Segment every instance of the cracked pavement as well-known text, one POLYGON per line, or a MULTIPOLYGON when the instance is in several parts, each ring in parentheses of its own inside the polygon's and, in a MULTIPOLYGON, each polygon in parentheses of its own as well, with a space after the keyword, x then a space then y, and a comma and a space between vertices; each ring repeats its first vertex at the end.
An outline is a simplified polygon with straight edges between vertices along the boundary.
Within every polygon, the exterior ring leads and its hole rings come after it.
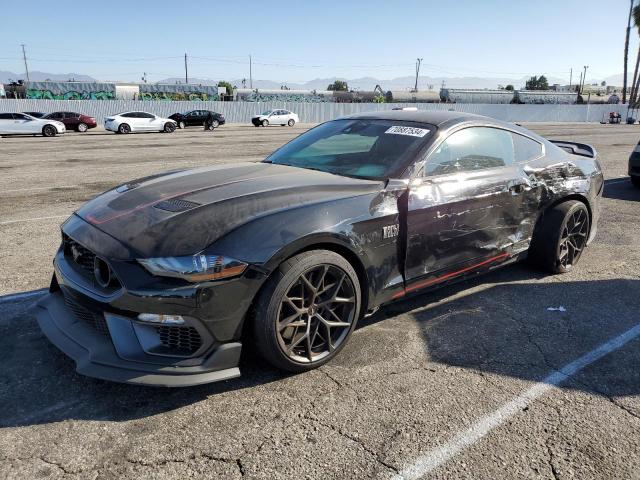
MULTIPOLYGON (((51 272, 51 259, 59 241, 58 225, 73 209, 98 192, 128 179, 170 168, 259 159, 307 127, 265 129, 228 124, 212 134, 191 128, 171 135, 149 134, 116 137, 99 131, 56 138, 2 138, 0 142, 0 348, 5 355, 0 380, 0 478, 102 479, 237 478, 388 478, 526 390, 542 378, 640 322, 640 192, 624 178, 627 158, 640 136, 638 126, 583 124, 532 124, 527 126, 550 138, 592 143, 597 149, 607 178, 598 235, 573 273, 552 277, 520 264, 456 285, 390 305, 363 321, 337 359, 318 370, 296 376, 269 369, 246 345, 239 379, 185 389, 157 389, 114 384, 76 375, 73 364, 43 337, 30 310, 35 298, 8 300, 6 295, 47 287, 51 272), (566 312, 546 310, 564 305, 566 312)), ((635 339, 551 390, 430 474, 429 478, 522 478, 563 479, 640 478, 640 339, 635 339)))

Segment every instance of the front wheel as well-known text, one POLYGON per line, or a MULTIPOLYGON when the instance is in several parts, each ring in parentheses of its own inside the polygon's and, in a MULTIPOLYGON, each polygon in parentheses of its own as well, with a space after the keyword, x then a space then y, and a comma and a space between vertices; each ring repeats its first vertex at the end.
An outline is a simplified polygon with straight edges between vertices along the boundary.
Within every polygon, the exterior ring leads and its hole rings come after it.
POLYGON ((267 127, 269 124, 268 120, 263 120, 261 123, 263 127, 267 127))
POLYGON ((168 122, 166 123, 165 124, 163 130, 166 133, 170 133, 174 132, 176 128, 176 124, 172 122, 168 122))
POLYGON ((268 280, 260 294, 255 306, 254 333, 257 349, 268 362, 281 369, 294 372, 301 372, 316 368, 334 358, 344 346, 355 327, 361 311, 361 295, 359 279, 352 265, 343 257, 334 252, 325 250, 314 250, 301 253, 283 262, 268 280))
POLYGON ((540 220, 540 224, 536 228, 529 253, 530 261, 551 273, 565 273, 571 271, 578 262, 587 243, 590 227, 589 213, 585 204, 579 201, 571 200, 559 204, 546 211, 540 220))
POLYGON ((289 127, 293 127, 295 125, 295 121, 292 119, 290 119, 287 123, 287 124, 289 127))
POLYGON ((52 125, 45 125, 42 130, 42 133, 44 137, 55 137, 57 133, 57 129, 52 125))
POLYGON ((77 131, 81 133, 87 132, 88 128, 88 126, 84 123, 79 123, 76 128, 77 131))
POLYGON ((640 188, 640 176, 631 176, 631 181, 634 186, 638 188, 640 188))
POLYGON ((211 124, 211 127, 214 129, 219 127, 219 125, 220 125, 218 120, 213 120, 211 124))

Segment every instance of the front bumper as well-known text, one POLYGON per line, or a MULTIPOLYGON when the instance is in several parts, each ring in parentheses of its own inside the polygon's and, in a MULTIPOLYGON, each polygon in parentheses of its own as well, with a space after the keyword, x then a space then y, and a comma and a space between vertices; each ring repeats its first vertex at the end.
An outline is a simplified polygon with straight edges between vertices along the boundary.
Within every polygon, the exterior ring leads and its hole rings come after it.
POLYGON ((66 305, 62 292, 58 291, 49 294, 37 304, 37 320, 43 332, 55 346, 75 361, 77 372, 84 375, 111 381, 151 386, 179 387, 196 385, 238 377, 240 372, 237 366, 241 347, 241 343, 230 343, 221 345, 199 365, 185 366, 158 363, 158 359, 142 351, 132 326, 131 320, 111 314, 105 314, 105 320, 109 330, 109 336, 99 335, 88 325, 78 320, 74 314, 66 305))
POLYGON ((193 284, 169 278, 153 276, 137 262, 131 260, 126 246, 73 214, 63 225, 63 243, 54 260, 54 272, 49 295, 37 305, 37 317, 43 331, 51 341, 76 362, 78 373, 114 381, 148 385, 185 386, 216 381, 238 376, 243 322, 255 295, 266 278, 264 274, 249 269, 243 276, 223 281, 193 284), (107 260, 117 283, 106 288, 97 285, 93 273, 94 260, 88 261, 87 254, 107 260), (181 315, 185 325, 153 324, 137 320, 138 313, 181 315))

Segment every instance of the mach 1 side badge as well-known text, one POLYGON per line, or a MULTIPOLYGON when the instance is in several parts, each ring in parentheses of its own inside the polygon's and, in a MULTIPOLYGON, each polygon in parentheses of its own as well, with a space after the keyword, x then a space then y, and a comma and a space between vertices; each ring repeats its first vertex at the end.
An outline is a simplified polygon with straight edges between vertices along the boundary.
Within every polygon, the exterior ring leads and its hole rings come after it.
POLYGON ((399 226, 400 225, 396 224, 395 225, 383 226, 383 239, 394 238, 392 237, 397 237, 399 232, 399 226))

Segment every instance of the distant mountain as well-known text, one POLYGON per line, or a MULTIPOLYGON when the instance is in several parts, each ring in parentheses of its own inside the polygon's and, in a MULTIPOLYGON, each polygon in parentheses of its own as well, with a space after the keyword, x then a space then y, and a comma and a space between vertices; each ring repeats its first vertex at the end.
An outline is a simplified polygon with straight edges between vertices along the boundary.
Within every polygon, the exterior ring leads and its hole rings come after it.
MULTIPOLYGON (((81 81, 97 81, 93 77, 86 75, 74 73, 58 74, 36 71, 30 71, 29 76, 31 81, 43 81, 48 80, 65 82, 70 80, 81 81)), ((21 73, 16 73, 8 71, 0 71, 0 83, 11 83, 9 81, 26 80, 26 76, 21 73)))
MULTIPOLYGON (((253 79, 253 88, 264 89, 279 89, 284 85, 291 89, 312 90, 325 90, 327 86, 337 80, 345 80, 351 89, 369 91, 373 90, 379 84, 384 91, 391 90, 395 91, 412 89, 415 84, 415 76, 405 76, 390 79, 379 79, 372 77, 365 77, 350 79, 339 77, 318 78, 304 82, 281 82, 270 80, 253 79)), ((493 89, 511 84, 517 89, 523 88, 529 76, 518 79, 495 77, 438 77, 420 76, 418 84, 419 90, 431 90, 438 91, 444 85, 451 88, 493 89)), ((48 80, 65 82, 72 79, 76 81, 100 81, 90 76, 76 73, 58 74, 34 71, 29 73, 31 81, 43 81, 48 80)), ((622 86, 622 73, 601 79, 588 79, 587 84, 598 83, 604 80, 609 85, 622 86)), ((12 80, 24 79, 24 75, 7 71, 0 71, 0 83, 8 83, 12 80)), ((219 79, 197 78, 189 78, 189 84, 216 85, 219 79)), ((171 77, 156 82, 171 84, 184 83, 184 77, 171 77)), ((547 77, 549 84, 568 84, 568 79, 547 77)), ((234 86, 242 87, 242 79, 235 79, 229 81, 234 86)), ((573 84, 577 83, 578 79, 574 75, 573 84)), ((249 82, 246 78, 246 88, 249 88, 249 82)))

